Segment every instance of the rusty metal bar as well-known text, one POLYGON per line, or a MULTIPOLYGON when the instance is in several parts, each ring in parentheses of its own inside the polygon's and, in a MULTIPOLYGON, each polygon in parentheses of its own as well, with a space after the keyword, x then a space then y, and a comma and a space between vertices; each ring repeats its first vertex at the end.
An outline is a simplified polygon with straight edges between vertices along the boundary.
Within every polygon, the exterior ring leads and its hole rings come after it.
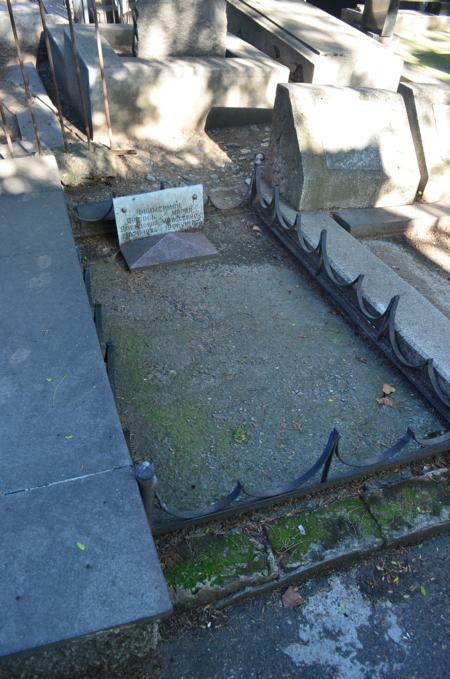
POLYGON ((19 42, 15 21, 11 4, 11 0, 6 0, 10 20, 18 59, 24 85, 26 95, 27 103, 31 117, 38 153, 42 154, 43 151, 41 141, 36 119, 32 103, 32 96, 30 91, 28 75, 25 68, 19 42))
POLYGON ((38 0, 41 19, 48 58, 54 89, 56 106, 63 139, 65 152, 68 150, 68 146, 63 117, 61 102, 54 64, 52 51, 48 34, 48 30, 45 17, 45 12, 43 2, 43 0, 38 0))
POLYGON ((65 0, 65 3, 69 24, 71 39, 71 48, 74 61, 76 76, 80 97, 83 119, 87 141, 88 150, 91 150, 91 137, 87 111, 86 100, 82 85, 80 67, 77 49, 77 45, 71 8, 70 4, 70 0, 65 0))
POLYGON ((105 112, 106 121, 108 132, 110 149, 113 149, 113 141, 108 94, 105 74, 103 53, 96 6, 96 0, 93 0, 94 10, 94 19, 99 63, 102 85, 102 90, 105 112))
POLYGON ((0 114, 5 135, 8 148, 11 158, 14 158, 14 152, 13 148, 12 141, 8 128, 6 117, 4 109, 2 102, 0 102, 0 114))

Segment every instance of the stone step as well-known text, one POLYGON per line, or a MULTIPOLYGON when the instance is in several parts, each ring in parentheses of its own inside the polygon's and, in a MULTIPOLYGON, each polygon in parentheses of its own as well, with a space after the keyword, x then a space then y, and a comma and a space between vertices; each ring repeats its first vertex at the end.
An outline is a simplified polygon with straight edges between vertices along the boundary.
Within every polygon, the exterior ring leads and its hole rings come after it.
POLYGON ((386 236, 400 233, 414 229, 428 229, 437 228, 450 232, 450 204, 440 203, 428 204, 416 203, 411 205, 383 208, 352 208, 339 210, 333 214, 335 220, 356 238, 370 238, 378 236, 386 236))

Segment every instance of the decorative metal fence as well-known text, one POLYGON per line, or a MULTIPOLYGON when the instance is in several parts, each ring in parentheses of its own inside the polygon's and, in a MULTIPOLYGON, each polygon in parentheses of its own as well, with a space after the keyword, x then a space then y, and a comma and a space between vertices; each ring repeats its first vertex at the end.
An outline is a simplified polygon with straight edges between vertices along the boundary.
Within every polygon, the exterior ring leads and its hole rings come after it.
MULTIPOLYGON (((85 141, 89 149, 91 148, 92 135, 90 127, 86 96, 82 83, 79 56, 77 46, 77 34, 75 27, 77 23, 93 23, 96 36, 96 42, 106 123, 109 137, 109 147, 113 149, 113 134, 111 122, 110 110, 100 27, 101 21, 131 23, 131 10, 126 0, 112 0, 112 5, 105 5, 96 0, 58 0, 58 14, 67 18, 71 39, 71 47, 76 79, 76 84, 81 105, 82 120, 81 125, 85 141)), ((11 35, 15 48, 17 64, 19 66, 25 95, 27 109, 31 119, 36 150, 39 155, 45 152, 35 108, 35 104, 19 35, 15 13, 11 0, 5 0, 11 28, 11 35)), ((42 28, 42 36, 47 56, 52 88, 52 97, 62 136, 64 149, 68 151, 68 131, 74 129, 72 123, 64 116, 60 84, 57 78, 48 25, 46 7, 43 0, 37 0, 42 28)), ((13 139, 7 120, 6 107, 0 97, 0 123, 3 129, 9 156, 16 157, 13 139)))

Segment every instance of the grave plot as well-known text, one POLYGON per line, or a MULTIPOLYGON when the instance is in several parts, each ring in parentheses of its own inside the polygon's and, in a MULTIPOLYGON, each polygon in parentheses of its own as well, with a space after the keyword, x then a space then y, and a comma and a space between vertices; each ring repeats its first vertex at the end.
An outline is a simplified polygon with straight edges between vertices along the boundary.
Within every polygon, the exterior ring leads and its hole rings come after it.
MULTIPOLYGON (((155 465, 161 496, 172 507, 197 510, 230 493, 237 480, 256 491, 287 486, 311 467, 320 456, 334 426, 342 436, 341 449, 345 457, 361 465, 399 441, 409 425, 422 437, 444 429, 443 423, 393 367, 356 334, 285 250, 267 234, 254 230, 255 214, 245 209, 228 215, 208 210, 203 231, 220 253, 213 259, 148 269, 130 274, 111 245, 111 256, 92 257, 92 288, 94 300, 102 304, 104 339, 114 342, 116 398, 124 427, 129 429, 134 460, 150 459, 155 465), (383 406, 383 384, 395 388, 383 406)), ((332 466, 331 477, 347 475, 352 471, 337 461, 332 466)), ((168 522, 170 517, 162 513, 156 515, 156 523, 168 522)), ((412 443, 404 448, 405 453, 415 448, 412 443)), ((321 475, 310 480, 311 486, 317 483, 321 475)))

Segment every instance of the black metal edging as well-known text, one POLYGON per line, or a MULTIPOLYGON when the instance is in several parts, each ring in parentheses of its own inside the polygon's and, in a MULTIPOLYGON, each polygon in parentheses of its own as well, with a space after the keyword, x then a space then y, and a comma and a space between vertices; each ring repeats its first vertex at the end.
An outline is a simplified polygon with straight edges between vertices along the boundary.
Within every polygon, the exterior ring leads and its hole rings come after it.
MULTIPOLYGON (((214 520, 221 520, 247 512, 341 487, 372 474, 422 461, 450 451, 450 433, 427 440, 419 441, 410 429, 391 447, 375 458, 360 464, 347 461, 339 451, 340 434, 334 429, 330 434, 326 445, 316 462, 298 478, 281 488, 251 490, 239 481, 228 495, 208 506, 195 510, 184 510, 168 506, 158 489, 158 480, 152 463, 146 460, 136 469, 136 476, 149 522, 155 535, 214 520), (328 481, 329 472, 335 457, 345 465, 359 470, 354 473, 328 481), (421 446, 398 460, 398 455, 413 439, 421 446), (174 518, 164 522, 155 521, 155 506, 174 518), (320 472, 320 482, 312 486, 304 485, 320 472), (250 499, 242 500, 245 495, 250 499)), ((331 296, 338 305, 370 340, 389 357, 392 361, 446 419, 450 423, 450 401, 442 390, 431 360, 425 361, 406 355, 395 325, 395 313, 399 300, 398 296, 393 297, 383 313, 378 313, 365 298, 362 289, 363 275, 358 276, 354 281, 346 282, 335 272, 328 257, 326 245, 326 231, 322 231, 318 244, 314 247, 307 242, 301 229, 301 216, 298 212, 293 223, 288 223, 281 211, 279 190, 276 186, 269 202, 263 197, 261 186, 261 158, 257 158, 249 199, 262 221, 271 231, 296 257, 331 296), (418 379, 418 370, 422 373, 418 379)), ((84 278, 100 341, 102 345, 102 322, 100 305, 92 305, 91 276, 90 266, 84 269, 84 278)), ((115 396, 114 345, 107 341, 105 351, 105 363, 112 390, 115 396)))
POLYGON ((323 229, 316 247, 309 245, 302 230, 301 213, 297 213, 294 222, 288 222, 282 213, 279 187, 274 187, 271 200, 267 201, 262 193, 261 178, 262 162, 259 157, 255 163, 255 168, 251 199, 252 204, 261 220, 320 284, 363 334, 379 349, 380 349, 441 415, 450 425, 450 394, 445 393, 433 364, 433 359, 423 359, 410 347, 400 335, 396 327, 395 316, 400 297, 395 295, 382 313, 377 312, 365 298, 363 290, 364 275, 360 274, 352 281, 348 282, 342 279, 334 270, 330 262, 327 251, 327 232, 323 229))
POLYGON ((450 439, 446 442, 437 444, 428 448, 420 447, 399 459, 395 459, 389 462, 380 462, 371 466, 365 470, 360 467, 358 472, 336 478, 311 486, 303 487, 280 496, 271 498, 240 502, 233 505, 212 515, 208 514, 191 520, 176 519, 162 522, 155 521, 154 514, 151 525, 152 533, 156 536, 187 528, 187 527, 201 525, 213 521, 221 521, 259 510, 278 505, 294 500, 299 501, 306 497, 313 497, 318 496, 327 491, 333 491, 347 486, 357 481, 362 482, 370 475, 407 467, 412 464, 427 461, 438 455, 450 452, 450 439))

